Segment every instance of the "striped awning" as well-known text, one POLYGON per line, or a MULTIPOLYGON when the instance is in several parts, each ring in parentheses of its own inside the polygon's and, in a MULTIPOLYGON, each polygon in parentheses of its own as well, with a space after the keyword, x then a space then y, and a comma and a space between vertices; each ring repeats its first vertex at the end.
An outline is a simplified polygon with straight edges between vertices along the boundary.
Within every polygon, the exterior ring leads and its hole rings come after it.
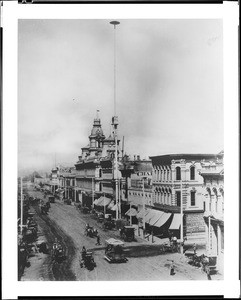
POLYGON ((162 217, 164 213, 165 212, 159 211, 156 210, 153 216, 149 221, 149 224, 153 226, 158 220, 159 222, 160 217, 161 219, 162 217))
POLYGON ((170 213, 166 213, 164 212, 160 218, 152 225, 156 227, 160 227, 162 226, 168 221, 172 214, 170 213))
POLYGON ((174 214, 172 222, 169 228, 171 230, 176 230, 180 229, 181 223, 181 215, 179 214, 174 214))
POLYGON ((133 208, 130 208, 125 214, 125 215, 130 216, 136 216, 137 214, 137 210, 133 208))

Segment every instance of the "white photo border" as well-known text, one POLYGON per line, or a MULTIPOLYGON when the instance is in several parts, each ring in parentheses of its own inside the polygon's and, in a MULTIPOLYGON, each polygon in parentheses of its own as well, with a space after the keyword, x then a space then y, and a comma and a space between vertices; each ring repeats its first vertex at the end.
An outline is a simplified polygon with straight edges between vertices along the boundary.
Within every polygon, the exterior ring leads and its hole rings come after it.
POLYGON ((239 215, 239 124, 238 113, 239 109, 238 102, 238 3, 227 3, 215 5, 197 4, 193 5, 181 4, 168 5, 164 4, 100 4, 50 5, 20 5, 16 2, 4 2, 3 9, 3 120, 3 158, 2 181, 3 185, 2 194, 2 256, 2 271, 3 299, 15 299, 19 296, 154 296, 177 295, 222 295, 235 298, 239 297, 239 215), (224 127, 225 145, 224 149, 225 165, 225 240, 224 281, 174 281, 152 281, 148 282, 132 281, 123 283, 117 282, 25 282, 17 281, 17 246, 16 225, 17 207, 16 203, 17 191, 17 97, 17 81, 18 19, 128 19, 126 18, 137 19, 194 19, 198 18, 205 19, 223 19, 224 57, 224 127))

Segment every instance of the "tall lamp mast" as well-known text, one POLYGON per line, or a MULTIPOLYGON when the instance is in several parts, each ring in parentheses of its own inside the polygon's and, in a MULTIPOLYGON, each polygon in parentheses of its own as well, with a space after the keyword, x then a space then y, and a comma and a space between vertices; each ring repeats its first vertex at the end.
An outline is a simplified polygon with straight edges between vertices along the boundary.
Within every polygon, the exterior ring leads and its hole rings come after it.
POLYGON ((120 24, 120 22, 116 21, 111 21, 110 24, 114 26, 114 117, 112 117, 112 123, 114 132, 115 142, 115 151, 114 170, 115 187, 116 203, 116 219, 120 218, 119 217, 119 210, 118 183, 118 161, 117 140, 117 134, 118 118, 116 115, 116 26, 120 24))

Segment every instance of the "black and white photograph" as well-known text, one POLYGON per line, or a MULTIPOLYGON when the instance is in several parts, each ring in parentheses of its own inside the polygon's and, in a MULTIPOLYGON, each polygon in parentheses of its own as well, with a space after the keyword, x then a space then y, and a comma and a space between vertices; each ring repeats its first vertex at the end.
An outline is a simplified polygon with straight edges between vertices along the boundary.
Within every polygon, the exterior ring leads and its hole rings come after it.
POLYGON ((174 282, 221 282, 227 275, 224 265, 226 239, 225 221, 226 201, 231 201, 224 192, 226 185, 225 133, 224 74, 224 26, 222 18, 127 18, 114 16, 106 18, 18 18, 17 26, 17 178, 12 178, 12 184, 16 186, 16 199, 12 203, 16 206, 17 282, 44 282, 117 282, 123 289, 134 282, 174 282))
POLYGON ((224 233, 224 180, 222 62, 222 20, 19 20, 18 78, 18 151, 19 191, 18 196, 19 216, 19 280, 223 280, 224 233))

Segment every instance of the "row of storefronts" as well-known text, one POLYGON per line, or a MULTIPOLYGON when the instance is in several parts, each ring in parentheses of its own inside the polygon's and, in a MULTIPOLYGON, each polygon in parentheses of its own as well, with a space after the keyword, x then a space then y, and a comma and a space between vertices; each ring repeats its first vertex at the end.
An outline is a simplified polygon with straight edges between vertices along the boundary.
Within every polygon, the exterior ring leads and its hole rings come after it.
POLYGON ((171 230, 178 238, 180 237, 181 209, 182 208, 184 235, 188 243, 196 243, 203 246, 206 250, 216 255, 223 253, 224 226, 223 219, 224 208, 223 163, 223 152, 216 154, 176 154, 153 156, 144 160, 137 156, 132 159, 122 153, 117 140, 118 156, 117 164, 114 159, 115 149, 115 143, 114 134, 105 139, 98 116, 94 120, 89 140, 89 144, 82 148, 82 153, 74 167, 68 168, 55 168, 52 173, 52 188, 60 194, 62 199, 69 198, 74 202, 78 202, 82 205, 113 213, 116 218, 126 218, 133 223, 143 227, 144 218, 146 231, 159 237, 163 237, 171 230))

